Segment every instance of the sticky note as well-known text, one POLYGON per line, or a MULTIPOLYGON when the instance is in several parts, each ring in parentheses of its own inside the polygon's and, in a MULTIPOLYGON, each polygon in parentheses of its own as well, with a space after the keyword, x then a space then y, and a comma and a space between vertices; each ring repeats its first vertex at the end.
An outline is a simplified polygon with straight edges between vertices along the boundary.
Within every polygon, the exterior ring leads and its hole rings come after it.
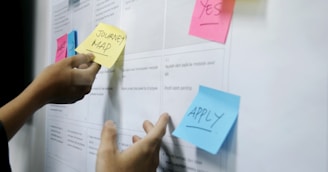
POLYGON ((200 86, 198 92, 193 101, 186 112, 182 120, 171 134, 193 144, 202 149, 212 154, 216 154, 221 147, 234 124, 238 116, 240 97, 236 95, 225 92, 204 86, 200 86))
POLYGON ((67 57, 70 57, 76 55, 76 53, 75 49, 77 46, 77 32, 76 30, 72 30, 72 31, 68 33, 67 40, 67 57))
POLYGON ((126 43, 126 36, 125 32, 118 28, 104 23, 99 23, 93 31, 75 50, 79 53, 92 53, 96 56, 95 57, 94 61, 108 68, 111 68, 123 51, 124 48, 126 43))
POLYGON ((66 58, 67 54, 67 35, 65 32, 65 34, 58 38, 57 40, 57 44, 56 55, 55 62, 57 62, 61 60, 62 59, 66 58))
POLYGON ((196 0, 189 30, 189 34, 195 36, 209 40, 221 43, 225 43, 229 30, 234 8, 235 0, 196 0))

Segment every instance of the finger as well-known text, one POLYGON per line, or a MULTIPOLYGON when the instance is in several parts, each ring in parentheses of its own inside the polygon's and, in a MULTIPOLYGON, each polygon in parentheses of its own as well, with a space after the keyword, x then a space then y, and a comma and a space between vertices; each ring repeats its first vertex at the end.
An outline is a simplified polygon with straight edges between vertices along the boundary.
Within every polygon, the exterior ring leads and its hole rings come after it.
POLYGON ((154 126, 149 120, 145 120, 143 124, 143 127, 147 134, 148 133, 154 128, 154 126))
POLYGON ((99 71, 101 66, 100 65, 96 63, 92 63, 88 68, 84 69, 74 69, 73 72, 73 84, 76 85, 92 85, 96 77, 97 72, 99 71))
POLYGON ((103 150, 108 153, 116 153, 114 152, 118 151, 117 140, 117 132, 115 124, 111 120, 107 120, 105 124, 102 129, 101 136, 101 142, 99 148, 99 149, 103 150))
POLYGON ((85 69, 89 67, 89 64, 84 64, 86 63, 80 65, 79 64, 78 69, 85 69))
POLYGON ((77 68, 82 64, 87 64, 93 61, 94 57, 94 55, 92 54, 77 54, 77 55, 70 57, 71 61, 71 67, 73 68, 77 68))
POLYGON ((142 140, 142 138, 136 135, 135 134, 132 138, 132 142, 135 143, 141 140, 142 140))
POLYGON ((166 131, 166 127, 168 123, 169 119, 169 117, 168 113, 163 113, 159 118, 155 126, 151 125, 153 124, 148 121, 145 121, 144 124, 144 128, 147 133, 146 137, 150 137, 156 140, 156 138, 158 139, 163 137, 164 136, 166 131))
POLYGON ((96 75, 100 69, 101 67, 102 66, 97 63, 94 62, 92 63, 91 64, 87 69, 87 72, 88 70, 91 74, 96 75))

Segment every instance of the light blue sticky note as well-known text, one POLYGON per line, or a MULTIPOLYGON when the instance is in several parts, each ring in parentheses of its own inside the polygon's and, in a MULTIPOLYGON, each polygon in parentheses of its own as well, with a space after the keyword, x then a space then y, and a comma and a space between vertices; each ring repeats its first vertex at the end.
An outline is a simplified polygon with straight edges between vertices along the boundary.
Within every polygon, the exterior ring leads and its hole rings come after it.
POLYGON ((77 32, 76 30, 72 30, 69 34, 68 32, 67 41, 67 56, 70 57, 74 55, 76 55, 76 53, 75 49, 77 46, 77 32))
POLYGON ((191 143, 204 150, 214 154, 218 152, 230 131, 236 120, 238 116, 240 100, 239 96, 200 85, 198 93, 189 107, 181 122, 172 133, 173 135, 191 143))

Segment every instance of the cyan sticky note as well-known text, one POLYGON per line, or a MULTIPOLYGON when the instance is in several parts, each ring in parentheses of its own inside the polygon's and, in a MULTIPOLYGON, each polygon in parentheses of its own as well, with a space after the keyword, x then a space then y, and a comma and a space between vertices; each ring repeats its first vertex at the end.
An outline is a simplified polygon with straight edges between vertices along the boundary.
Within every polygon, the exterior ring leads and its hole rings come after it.
POLYGON ((68 32, 67 39, 67 56, 70 57, 74 55, 76 55, 76 53, 75 49, 77 46, 77 32, 76 30, 72 30, 69 34, 68 32))
POLYGON ((188 109, 179 125, 175 129, 172 134, 173 135, 191 143, 204 150, 209 152, 213 154, 217 153, 221 147, 234 124, 238 116, 239 111, 240 97, 236 95, 211 88, 204 86, 200 86, 197 94, 188 109))

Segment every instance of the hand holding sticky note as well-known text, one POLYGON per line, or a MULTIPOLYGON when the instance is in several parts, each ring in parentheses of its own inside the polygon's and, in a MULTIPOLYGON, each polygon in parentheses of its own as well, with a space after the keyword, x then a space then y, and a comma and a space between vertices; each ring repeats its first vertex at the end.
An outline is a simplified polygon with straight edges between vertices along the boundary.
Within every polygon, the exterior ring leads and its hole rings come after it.
POLYGON ((117 60, 123 51, 124 48, 126 43, 126 35, 123 31, 116 27, 102 23, 99 23, 92 33, 75 49, 78 53, 92 53, 96 56, 95 57, 94 61, 110 69, 117 60))
POLYGON ((202 149, 214 154, 218 152, 230 130, 234 124, 238 116, 240 97, 238 96, 203 86, 199 86, 199 91, 194 100, 187 111, 178 127, 174 130, 172 134, 193 144, 202 149))

